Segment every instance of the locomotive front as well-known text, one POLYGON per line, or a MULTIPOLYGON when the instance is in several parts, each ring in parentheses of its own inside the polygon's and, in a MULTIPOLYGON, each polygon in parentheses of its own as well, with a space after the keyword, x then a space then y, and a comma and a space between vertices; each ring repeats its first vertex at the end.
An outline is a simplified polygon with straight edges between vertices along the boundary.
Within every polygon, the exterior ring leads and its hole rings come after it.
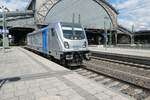
POLYGON ((63 41, 64 48, 63 49, 64 53, 61 56, 61 60, 62 64, 66 64, 66 63, 71 66, 75 66, 80 65, 83 63, 83 60, 88 60, 90 59, 89 54, 90 56, 90 53, 88 49, 88 43, 86 35, 83 27, 79 24, 68 24, 62 23, 64 24, 61 24, 62 31, 63 41))

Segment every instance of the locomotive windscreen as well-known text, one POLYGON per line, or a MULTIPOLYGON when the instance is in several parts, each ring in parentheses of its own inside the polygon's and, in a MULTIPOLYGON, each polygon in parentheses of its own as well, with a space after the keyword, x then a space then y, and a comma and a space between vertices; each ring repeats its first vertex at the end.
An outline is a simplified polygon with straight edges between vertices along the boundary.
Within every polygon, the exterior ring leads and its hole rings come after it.
POLYGON ((68 27, 64 27, 62 28, 63 30, 63 34, 64 38, 74 40, 80 40, 85 39, 85 35, 82 29, 83 28, 75 28, 73 29, 68 27))

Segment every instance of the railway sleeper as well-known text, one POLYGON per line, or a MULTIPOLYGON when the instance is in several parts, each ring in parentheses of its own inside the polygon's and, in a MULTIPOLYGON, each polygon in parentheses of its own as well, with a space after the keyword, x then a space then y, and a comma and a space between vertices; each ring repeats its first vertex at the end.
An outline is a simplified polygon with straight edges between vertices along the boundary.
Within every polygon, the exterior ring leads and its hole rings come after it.
POLYGON ((119 70, 115 70, 101 66, 97 65, 87 62, 85 62, 84 67, 88 69, 96 72, 99 73, 106 75, 110 77, 112 77, 126 82, 131 83, 138 86, 148 89, 150 89, 150 79, 149 77, 145 77, 134 74, 129 74, 131 73, 121 71, 119 70))

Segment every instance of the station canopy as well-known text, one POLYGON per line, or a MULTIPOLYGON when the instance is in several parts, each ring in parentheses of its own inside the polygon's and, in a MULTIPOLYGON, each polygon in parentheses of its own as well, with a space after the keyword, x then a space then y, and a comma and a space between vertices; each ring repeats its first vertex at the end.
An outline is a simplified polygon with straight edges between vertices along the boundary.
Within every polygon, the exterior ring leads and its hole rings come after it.
POLYGON ((100 29, 104 29, 104 25, 108 30, 110 27, 110 25, 113 26, 111 17, 103 6, 95 0, 58 0, 49 10, 46 17, 45 18, 45 23, 56 22, 73 22, 73 18, 75 23, 79 23, 80 22, 85 28, 100 29), (105 22, 105 25, 104 24, 105 22))

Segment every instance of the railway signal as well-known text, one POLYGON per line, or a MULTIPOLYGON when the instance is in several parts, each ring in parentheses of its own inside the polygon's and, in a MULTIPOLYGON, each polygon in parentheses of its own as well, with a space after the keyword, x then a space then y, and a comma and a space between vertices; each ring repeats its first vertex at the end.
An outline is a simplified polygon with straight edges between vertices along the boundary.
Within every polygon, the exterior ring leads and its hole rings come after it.
POLYGON ((10 10, 6 7, 2 6, 3 7, 0 7, 1 10, 2 8, 3 18, 3 28, 2 32, 3 34, 3 50, 5 53, 5 48, 9 46, 7 34, 6 29, 6 11, 10 12, 8 11, 10 10))

